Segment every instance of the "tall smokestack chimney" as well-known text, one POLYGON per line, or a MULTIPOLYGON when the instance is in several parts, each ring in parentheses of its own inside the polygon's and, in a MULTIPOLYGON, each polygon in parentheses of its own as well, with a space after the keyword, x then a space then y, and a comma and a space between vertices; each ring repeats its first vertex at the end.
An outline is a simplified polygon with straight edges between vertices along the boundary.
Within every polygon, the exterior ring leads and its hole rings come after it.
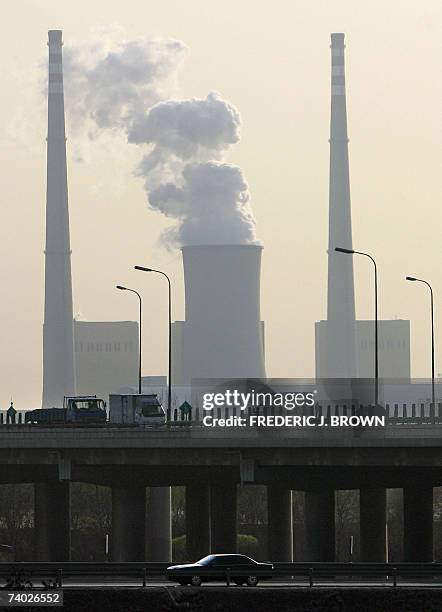
POLYGON ((185 304, 186 316, 183 341, 184 350, 183 367, 187 381, 198 378, 265 378, 265 373, 262 323, 260 319, 260 271, 262 247, 255 245, 215 245, 201 246, 186 246, 182 248, 185 284, 185 304))
POLYGON ((335 252, 335 247, 352 248, 352 239, 349 170, 346 101, 345 83, 344 34, 334 32, 331 36, 331 102, 330 147, 329 201, 328 288, 326 372, 321 375, 330 378, 352 378, 356 376, 355 310, 353 267, 353 257, 335 252))
POLYGON ((71 395, 75 393, 75 379, 72 292, 67 181, 66 148, 62 60, 62 32, 58 30, 48 31, 49 43, 48 124, 47 149, 46 243, 45 258, 45 306, 43 336, 43 407, 60 406, 64 395, 71 395))

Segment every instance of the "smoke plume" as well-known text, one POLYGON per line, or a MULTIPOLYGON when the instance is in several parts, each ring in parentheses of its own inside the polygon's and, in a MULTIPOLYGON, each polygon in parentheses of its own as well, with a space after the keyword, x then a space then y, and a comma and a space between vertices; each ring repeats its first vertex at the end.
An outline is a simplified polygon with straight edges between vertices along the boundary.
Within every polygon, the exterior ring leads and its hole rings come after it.
POLYGON ((66 98, 66 105, 71 121, 74 120, 74 128, 86 125, 92 138, 103 128, 114 129, 121 129, 128 133, 134 121, 149 108, 171 94, 175 86, 175 79, 178 68, 187 51, 184 44, 177 40, 139 39, 114 43, 107 38, 103 38, 97 43, 92 45, 85 43, 73 47, 66 45, 63 57, 66 98))
POLYGON ((86 127, 89 138, 96 138, 102 129, 124 132, 128 142, 143 148, 143 157, 136 170, 136 174, 143 179, 150 208, 176 221, 161 237, 167 247, 195 244, 235 244, 256 243, 255 222, 249 203, 248 187, 241 169, 224 161, 226 153, 240 138, 240 117, 238 111, 215 92, 210 92, 205 99, 171 99, 176 88, 177 71, 187 49, 180 41, 139 39, 112 45, 101 43, 93 46, 67 47, 64 57, 67 110, 75 128, 86 127))

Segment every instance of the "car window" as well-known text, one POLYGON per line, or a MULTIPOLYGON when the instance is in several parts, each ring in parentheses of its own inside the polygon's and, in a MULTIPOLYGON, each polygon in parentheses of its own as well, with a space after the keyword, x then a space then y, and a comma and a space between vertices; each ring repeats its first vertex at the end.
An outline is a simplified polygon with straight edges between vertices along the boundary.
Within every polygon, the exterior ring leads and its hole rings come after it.
POLYGON ((216 558, 215 565, 225 566, 234 565, 239 565, 250 564, 250 562, 247 558, 241 555, 224 555, 216 558))
POLYGON ((219 556, 214 558, 214 565, 219 566, 225 566, 231 564, 230 557, 228 556, 219 556))
POLYGON ((213 555, 209 555, 196 562, 200 565, 210 565, 215 558, 213 555))
POLYGON ((236 563, 242 565, 254 565, 255 563, 255 561, 250 558, 246 556, 238 555, 237 560, 236 558, 236 563))
POLYGON ((70 405, 73 410, 93 410, 102 409, 102 405, 98 402, 99 401, 94 399, 92 400, 80 400, 72 401, 70 405))
POLYGON ((155 416, 161 416, 162 412, 158 406, 147 404, 146 404, 142 406, 141 411, 142 416, 146 417, 155 416))

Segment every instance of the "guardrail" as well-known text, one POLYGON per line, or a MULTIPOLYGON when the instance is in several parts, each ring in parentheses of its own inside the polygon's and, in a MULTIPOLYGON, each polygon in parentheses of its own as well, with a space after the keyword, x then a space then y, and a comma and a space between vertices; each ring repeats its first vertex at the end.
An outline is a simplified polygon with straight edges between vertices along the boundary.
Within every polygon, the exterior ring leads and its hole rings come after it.
MULTIPOLYGON (((387 403, 381 406, 382 411, 377 410, 376 414, 380 416, 384 415, 388 424, 415 424, 442 423, 442 401, 434 405, 427 403, 387 403)), ((275 407, 271 409, 265 407, 259 408, 254 407, 254 414, 286 416, 292 414, 329 419, 333 416, 371 415, 376 407, 356 404, 335 404, 319 403, 314 406, 301 408, 294 411, 288 410, 281 407, 275 407)), ((197 406, 184 415, 177 407, 171 411, 171 422, 186 425, 197 425, 202 422, 203 417, 210 415, 217 419, 242 416, 246 414, 238 407, 216 407, 209 413, 197 406)))
POLYGON ((324 563, 276 563, 274 572, 278 575, 287 574, 297 577, 307 577, 311 588, 318 581, 326 579, 352 578, 369 579, 381 579, 395 587, 400 585, 398 581, 408 579, 418 580, 430 579, 442 585, 442 563, 324 563))
MULTIPOLYGON (((312 587, 325 580, 336 582, 357 578, 361 580, 380 581, 397 588, 405 580, 430 580, 436 586, 442 586, 442 563, 310 563, 306 562, 292 563, 284 563, 274 562, 274 570, 256 568, 241 571, 242 574, 273 579, 282 579, 287 582, 303 579, 312 587)), ((99 579, 121 579, 132 580, 145 588, 149 579, 165 577, 166 569, 172 564, 151 562, 126 562, 122 563, 110 562, 75 562, 55 563, 16 562, 10 563, 0 562, 0 578, 7 581, 16 575, 31 581, 38 579, 51 581, 56 587, 62 588, 64 580, 87 579, 89 583, 99 579)), ((196 572, 194 568, 182 576, 214 576, 229 586, 232 579, 232 569, 228 567, 219 569, 201 566, 196 572)), ((238 575, 237 568, 233 575, 238 575)))
POLYGON ((46 580, 53 581, 58 587, 62 587, 64 579, 87 579, 92 581, 105 578, 122 578, 139 581, 142 586, 146 586, 147 577, 164 577, 166 568, 171 564, 151 562, 146 563, 138 562, 61 562, 0 562, 0 579, 7 580, 14 576, 18 576, 22 579, 37 580, 46 580))
MULTIPOLYGON (((386 424, 393 425, 413 425, 442 424, 442 403, 438 401, 435 405, 426 403, 403 403, 385 404, 382 408, 386 424)), ((313 407, 300 409, 296 414, 307 416, 313 415, 319 418, 323 417, 328 420, 333 416, 371 415, 374 407, 370 406, 338 404, 325 404, 319 403, 313 407)), ((197 426, 202 425, 202 420, 208 413, 201 408, 197 406, 189 413, 184 414, 177 408, 172 409, 168 425, 197 426)), ((46 423, 39 425, 33 425, 25 422, 25 411, 18 411, 12 423, 5 411, 0 411, 0 425, 22 425, 38 427, 66 426, 62 423, 46 423)), ((245 415, 238 407, 217 407, 210 414, 215 418, 225 418, 245 415)), ((289 415, 293 412, 279 408, 275 408, 271 410, 265 408, 256 410, 256 414, 262 414, 289 415)), ((117 426, 117 424, 107 422, 102 424, 87 424, 79 422, 67 424, 72 427, 91 426, 89 427, 117 426)))
MULTIPOLYGON (((382 405, 374 412, 375 406, 336 404, 318 404, 313 407, 299 409, 296 413, 282 408, 268 409, 264 408, 255 410, 254 414, 286 416, 292 414, 303 416, 314 416, 318 419, 324 418, 326 423, 330 423, 332 417, 370 416, 374 414, 385 417, 385 425, 396 426, 442 425, 442 403, 433 404, 423 403, 395 403, 382 405)), ((189 413, 183 416, 177 408, 172 410, 171 419, 168 424, 172 426, 185 426, 197 427, 202 426, 203 417, 209 414, 197 406, 189 413)), ((213 418, 224 419, 231 417, 244 417, 244 413, 237 407, 217 407, 210 414, 213 418)))
MULTIPOLYGON (((389 425, 409 425, 442 424, 442 402, 435 406, 427 404, 386 404, 382 406, 383 412, 376 412, 380 416, 385 415, 385 422, 389 425)), ((372 414, 374 406, 366 406, 339 404, 331 404, 329 405, 318 405, 311 408, 305 408, 295 413, 304 416, 314 416, 318 418, 324 417, 327 421, 333 416, 343 416, 368 415, 372 414)), ((5 411, 0 409, 0 425, 25 425, 29 427, 62 427, 68 425, 72 427, 118 427, 118 423, 84 423, 80 422, 72 423, 44 423, 39 425, 24 422, 26 410, 18 411, 13 420, 9 419, 5 411)), ((190 414, 183 415, 176 407, 172 411, 171 418, 167 420, 169 425, 178 425, 197 427, 201 425, 203 419, 208 413, 196 406, 190 414)), ((218 408, 209 414, 218 419, 245 415, 239 408, 233 407, 229 408, 218 408)), ((262 409, 255 414, 271 415, 288 415, 293 413, 289 411, 284 412, 280 409, 268 410, 262 409)))

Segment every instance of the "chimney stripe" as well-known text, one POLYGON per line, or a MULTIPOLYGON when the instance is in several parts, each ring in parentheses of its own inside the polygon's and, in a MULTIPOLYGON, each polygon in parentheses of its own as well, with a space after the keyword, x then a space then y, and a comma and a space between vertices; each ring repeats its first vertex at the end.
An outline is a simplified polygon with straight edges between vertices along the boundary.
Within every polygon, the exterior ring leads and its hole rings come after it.
POLYGON ((345 86, 341 85, 332 85, 332 86, 331 90, 332 96, 345 96, 345 86))
POLYGON ((332 65, 332 76, 343 76, 345 72, 344 64, 338 65, 334 64, 336 65, 332 65))

